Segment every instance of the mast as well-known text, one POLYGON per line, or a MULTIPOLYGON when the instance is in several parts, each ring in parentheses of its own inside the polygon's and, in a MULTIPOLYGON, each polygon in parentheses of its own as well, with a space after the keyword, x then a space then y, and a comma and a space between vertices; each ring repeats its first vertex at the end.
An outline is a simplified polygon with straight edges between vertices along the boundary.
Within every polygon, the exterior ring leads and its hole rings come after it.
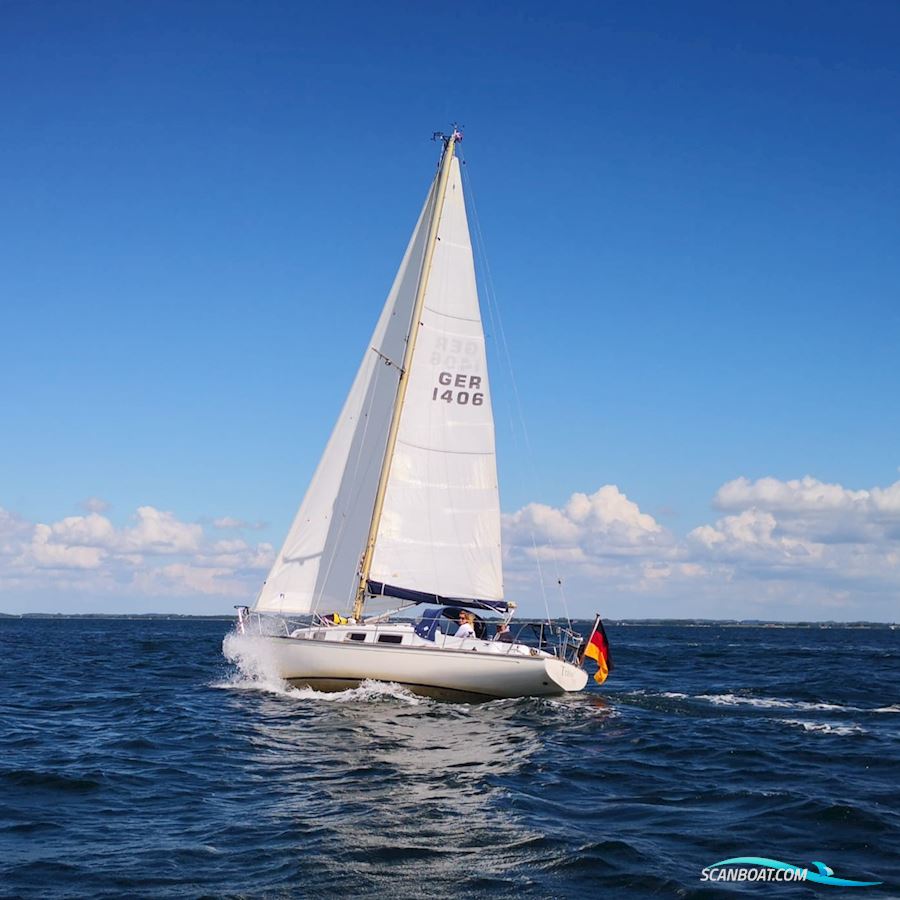
POLYGON ((420 327, 420 323, 444 203, 447 184, 456 143, 462 136, 455 126, 450 136, 440 135, 444 142, 435 200, 428 232, 424 258, 417 285, 407 342, 400 371, 396 397, 376 494, 372 517, 360 570, 360 575, 352 615, 357 620, 361 619, 367 585, 372 564, 376 539, 380 524, 388 482, 398 436, 401 416, 408 385, 410 368, 420 327))

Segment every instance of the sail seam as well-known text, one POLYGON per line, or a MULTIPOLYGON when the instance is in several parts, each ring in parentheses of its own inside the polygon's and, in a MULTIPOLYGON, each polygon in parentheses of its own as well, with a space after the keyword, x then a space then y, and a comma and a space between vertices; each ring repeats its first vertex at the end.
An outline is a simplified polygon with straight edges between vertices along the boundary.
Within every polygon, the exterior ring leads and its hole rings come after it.
POLYGON ((447 454, 473 456, 494 456, 496 451, 471 451, 455 450, 444 448, 436 448, 415 444, 398 438, 397 443, 416 449, 428 452, 435 452, 443 454, 447 454))
MULTIPOLYGON (((481 324, 481 320, 480 317, 474 318, 453 315, 449 313, 443 312, 427 305, 427 303, 424 308, 430 312, 436 315, 451 319, 479 324, 481 324)), ((473 340, 478 338, 472 337, 471 339, 473 340)))
POLYGON ((392 539, 394 543, 412 547, 462 548, 479 548, 481 545, 478 540, 473 540, 465 542, 459 541, 454 542, 448 541, 442 541, 426 540, 393 536, 392 539))

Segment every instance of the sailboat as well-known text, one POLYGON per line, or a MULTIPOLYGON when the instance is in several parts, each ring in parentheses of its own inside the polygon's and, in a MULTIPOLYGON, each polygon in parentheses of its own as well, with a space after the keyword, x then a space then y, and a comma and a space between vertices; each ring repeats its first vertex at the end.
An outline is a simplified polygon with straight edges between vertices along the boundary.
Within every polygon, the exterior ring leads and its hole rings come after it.
POLYGON ((343 690, 370 679, 403 685, 414 692, 445 699, 556 695, 583 689, 587 678, 578 653, 581 637, 569 627, 543 624, 535 639, 527 639, 523 628, 491 636, 485 615, 497 616, 504 627, 510 624, 516 604, 504 597, 501 551, 501 527, 492 405, 472 249, 457 148, 462 136, 455 127, 449 135, 435 133, 442 144, 440 163, 384 307, 340 415, 291 528, 252 608, 238 608, 238 632, 258 634, 281 679, 321 690, 343 690), (420 617, 400 617, 421 606, 420 617))

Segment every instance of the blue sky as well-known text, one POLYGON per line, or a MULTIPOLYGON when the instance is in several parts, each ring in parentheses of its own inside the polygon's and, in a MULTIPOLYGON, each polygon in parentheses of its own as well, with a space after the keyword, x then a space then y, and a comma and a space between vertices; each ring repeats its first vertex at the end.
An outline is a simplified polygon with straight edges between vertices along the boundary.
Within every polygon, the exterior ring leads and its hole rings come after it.
POLYGON ((510 586, 528 604, 537 595, 527 564, 526 529, 563 571, 570 606, 587 616, 599 603, 613 615, 726 615, 783 618, 900 619, 900 472, 899 254, 900 7, 893 3, 709 3, 414 4, 4 2, 0 4, 0 80, 4 83, 0 301, 0 509, 0 610, 227 610, 264 575, 265 544, 278 545, 301 499, 395 271, 437 159, 430 133, 457 120, 528 427, 533 460, 507 426, 512 391, 493 338, 491 343, 510 586), (591 497, 593 514, 580 518, 571 496, 591 497))

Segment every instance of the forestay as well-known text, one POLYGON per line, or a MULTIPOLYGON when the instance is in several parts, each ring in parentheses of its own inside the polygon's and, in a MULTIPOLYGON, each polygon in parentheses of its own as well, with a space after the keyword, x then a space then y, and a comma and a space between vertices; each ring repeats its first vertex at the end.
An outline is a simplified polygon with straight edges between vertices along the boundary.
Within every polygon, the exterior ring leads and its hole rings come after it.
POLYGON ((484 339, 458 159, 453 157, 419 328, 382 514, 377 534, 370 579, 445 597, 473 597, 499 601, 503 598, 499 501, 493 424, 484 339))
POLYGON ((366 542, 396 394, 398 380, 425 251, 436 185, 435 179, 347 399, 297 515, 253 608, 262 611, 302 614, 322 606, 346 610, 356 591, 360 556, 366 542))

